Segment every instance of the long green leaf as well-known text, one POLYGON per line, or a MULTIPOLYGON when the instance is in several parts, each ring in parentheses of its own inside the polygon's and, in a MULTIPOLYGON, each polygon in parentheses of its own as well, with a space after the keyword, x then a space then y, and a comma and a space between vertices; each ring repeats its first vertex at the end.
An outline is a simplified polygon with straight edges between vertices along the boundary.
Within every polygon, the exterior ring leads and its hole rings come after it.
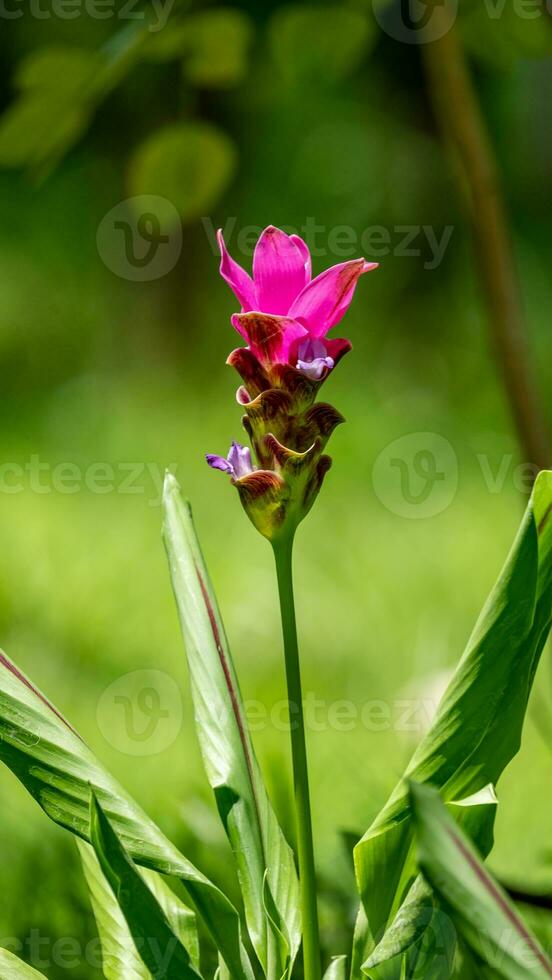
POLYGON ((220 614, 194 528, 189 505, 183 501, 177 481, 170 473, 166 478, 164 496, 165 519, 164 534, 189 667, 199 739, 208 778, 214 790, 219 810, 235 855, 249 931, 259 959, 267 975, 280 980, 280 937, 271 925, 273 917, 265 913, 264 888, 268 888, 289 948, 291 967, 300 942, 300 922, 298 886, 293 854, 283 835, 267 795, 247 728, 237 679, 220 614))
POLYGON ((175 893, 166 880, 156 872, 146 869, 142 869, 141 874, 152 892, 168 920, 172 929, 190 954, 191 961, 196 970, 200 973, 200 952, 196 916, 175 893))
POLYGON ((25 963, 16 956, 4 948, 0 948, 0 974, 1 980, 46 980, 44 975, 25 963))
POLYGON ((369 955, 396 911, 413 872, 411 808, 406 778, 438 786, 447 802, 471 795, 487 784, 496 784, 503 770, 519 749, 524 718, 535 671, 550 627, 552 612, 552 473, 547 471, 539 475, 516 541, 499 579, 484 608, 431 729, 418 748, 405 774, 385 807, 355 849, 355 863, 358 884, 367 919, 365 955, 369 955))
POLYGON ((552 976, 552 965, 536 939, 528 929, 503 891, 486 870, 478 854, 468 838, 450 816, 435 789, 415 783, 410 783, 410 796, 415 825, 419 867, 450 914, 458 931, 471 950, 490 967, 496 977, 505 980, 549 980, 552 976))
POLYGON ((202 917, 235 980, 251 980, 252 969, 241 941, 241 929, 238 913, 227 897, 180 853, 155 824, 108 773, 59 713, 4 654, 0 654, 0 758, 15 774, 50 818, 82 839, 90 841, 89 786, 94 785, 100 803, 129 855, 138 865, 181 879, 198 912, 202 917))
POLYGON ((151 980, 151 975, 138 953, 130 931, 116 899, 102 871, 93 848, 78 838, 77 844, 81 859, 100 940, 102 953, 102 970, 106 980, 151 980))
MULTIPOLYGON (((122 912, 102 871, 93 848, 78 838, 76 842, 79 851, 101 942, 103 973, 107 980, 150 980, 150 974, 139 955, 122 912)), ((161 876, 156 872, 142 869, 141 874, 165 913, 172 928, 190 954, 193 965, 199 970, 199 947, 195 913, 187 908, 161 876)))
POLYGON ((193 966, 188 952, 171 926, 161 906, 123 847, 93 792, 91 796, 91 840, 102 871, 111 888, 124 917, 140 956, 155 980, 199 980, 200 976, 193 966))

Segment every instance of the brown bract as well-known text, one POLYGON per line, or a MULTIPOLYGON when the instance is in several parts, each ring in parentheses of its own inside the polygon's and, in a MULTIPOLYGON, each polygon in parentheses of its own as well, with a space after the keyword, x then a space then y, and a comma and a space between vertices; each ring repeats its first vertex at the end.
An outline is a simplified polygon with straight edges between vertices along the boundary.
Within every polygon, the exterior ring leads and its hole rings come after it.
POLYGON ((324 379, 312 380, 289 364, 277 364, 265 369, 248 348, 239 348, 230 355, 227 362, 238 371, 244 384, 238 389, 237 398, 244 411, 242 421, 251 441, 259 469, 235 481, 243 506, 254 525, 263 535, 273 541, 285 535, 291 535, 312 506, 331 463, 330 457, 324 454, 324 448, 336 426, 344 422, 343 416, 329 403, 315 401, 324 379))

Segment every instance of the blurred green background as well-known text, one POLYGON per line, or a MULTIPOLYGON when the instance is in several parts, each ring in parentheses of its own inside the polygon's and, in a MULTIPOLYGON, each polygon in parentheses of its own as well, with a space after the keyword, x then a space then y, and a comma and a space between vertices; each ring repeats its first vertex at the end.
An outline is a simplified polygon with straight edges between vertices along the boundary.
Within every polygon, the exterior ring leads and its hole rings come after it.
MULTIPOLYGON (((222 452, 241 431, 235 378, 223 362, 237 340, 228 320, 237 305, 219 275, 212 230, 223 225, 232 254, 248 268, 256 230, 270 223, 302 232, 315 250, 315 271, 362 253, 382 266, 362 280, 342 330, 355 346, 324 391, 348 420, 332 439, 333 470, 297 544, 297 585, 306 692, 321 702, 309 738, 325 951, 345 952, 354 912, 352 873, 343 831, 358 836, 366 829, 401 773, 507 553, 525 501, 517 468, 523 462, 489 340, 470 237, 451 162, 435 124, 418 45, 400 43, 385 28, 386 3, 181 5, 140 8, 45 0, 31 8, 6 0, 1 38, 3 107, 0 123, 0 391, 0 634, 2 646, 67 715, 99 756, 194 862, 235 893, 228 851, 202 773, 182 648, 160 535, 159 481, 169 465, 191 500, 247 700, 263 703, 270 714, 254 738, 278 810, 291 835, 288 737, 270 713, 285 695, 274 577, 269 549, 250 526, 228 481, 205 467, 204 452, 222 452), (129 696, 137 729, 145 728, 131 672, 158 670, 160 689, 173 697, 167 735, 133 748, 115 692, 129 696), (431 444, 447 474, 428 504, 404 507, 392 443, 406 436, 399 449, 407 455, 431 444), (368 726, 347 712, 373 709, 368 726), (149 247, 161 263, 154 274, 146 260, 149 247)), ((463 2, 458 23, 503 175, 538 380, 551 424, 552 196, 552 21, 544 7, 531 19, 510 6, 463 2)), ((6 770, 0 774, 0 942, 22 941, 22 954, 54 979, 99 977, 91 959, 53 944, 71 936, 82 950, 95 933, 73 841, 47 819, 6 770)), ((537 679, 521 752, 501 782, 494 871, 524 889, 552 891, 550 663, 546 655, 537 679)))

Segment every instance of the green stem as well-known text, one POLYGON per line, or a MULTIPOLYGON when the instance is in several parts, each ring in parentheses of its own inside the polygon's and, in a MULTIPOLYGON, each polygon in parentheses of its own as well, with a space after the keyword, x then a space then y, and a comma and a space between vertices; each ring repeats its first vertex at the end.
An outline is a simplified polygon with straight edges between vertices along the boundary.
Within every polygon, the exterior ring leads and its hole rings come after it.
POLYGON ((296 819, 296 828, 302 916, 304 973, 305 980, 321 980, 321 966, 315 868, 303 704, 293 587, 292 572, 293 537, 274 543, 283 635, 290 721, 291 741, 296 819))

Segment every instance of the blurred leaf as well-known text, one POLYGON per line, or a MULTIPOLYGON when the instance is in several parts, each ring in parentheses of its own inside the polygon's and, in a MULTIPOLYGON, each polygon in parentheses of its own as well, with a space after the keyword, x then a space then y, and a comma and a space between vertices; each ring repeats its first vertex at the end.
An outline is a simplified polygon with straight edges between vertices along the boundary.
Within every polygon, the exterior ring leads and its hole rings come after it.
POLYGON ((163 910, 125 850, 92 791, 90 826, 92 843, 102 871, 114 894, 141 957, 155 980, 197 980, 199 975, 192 965, 189 953, 173 930, 163 910))
POLYGON ((23 60, 17 70, 15 80, 21 93, 0 119, 0 167, 28 167, 38 173, 49 170, 78 139, 88 125, 90 108, 87 104, 87 92, 99 68, 99 60, 94 54, 82 49, 58 46, 38 50, 23 60))
POLYGON ((552 965, 537 941, 519 917, 506 895, 486 870, 470 841, 454 822, 441 802, 438 792, 432 788, 411 782, 410 787, 411 806, 415 824, 418 861, 421 870, 450 913, 455 925, 467 944, 483 962, 489 965, 496 976, 507 980, 542 980, 552 977, 552 965))
POLYGON ((164 874, 180 878, 233 974, 243 980, 251 980, 251 966, 241 942, 241 931, 238 913, 226 896, 181 854, 102 766, 80 738, 49 702, 4 654, 0 653, 0 758, 13 772, 52 820, 84 840, 90 840, 89 786, 93 785, 103 808, 132 859, 137 863, 164 874))
POLYGON ((126 25, 114 34, 103 48, 95 52, 73 46, 58 45, 38 49, 22 60, 15 73, 15 82, 22 93, 8 108, 0 119, 0 166, 28 168, 37 178, 44 178, 84 133, 97 106, 120 82, 138 62, 149 40, 154 37, 151 29, 156 19, 156 12, 149 5, 145 8, 143 20, 126 25))
POLYGON ((70 105, 65 98, 60 98, 56 92, 23 94, 7 111, 0 120, 0 166, 12 168, 27 167, 40 174, 51 168, 76 141, 84 131, 88 123, 88 115, 78 106, 70 105))
POLYGON ((236 153, 233 143, 223 132, 207 124, 190 122, 163 128, 150 137, 139 147, 130 163, 129 184, 133 195, 151 194, 166 198, 173 204, 185 221, 209 213, 227 187, 234 173, 236 165, 236 153))
POLYGON ((43 974, 28 965, 6 949, 0 948, 0 975, 3 980, 46 980, 43 974))
POLYGON ((247 55, 252 36, 252 26, 246 15, 241 11, 227 8, 204 11, 195 15, 188 20, 189 44, 185 60, 185 72, 190 81, 200 86, 217 88, 234 85, 242 79, 247 69, 247 55))
POLYGON ((527 704, 538 662, 550 628, 552 605, 552 472, 542 472, 539 476, 514 546, 496 585, 482 612, 463 657, 444 697, 433 726, 418 748, 405 774, 385 807, 355 849, 355 862, 359 887, 368 919, 366 954, 371 954, 376 941, 397 909, 400 897, 413 874, 411 813, 407 779, 430 783, 442 789, 445 799, 453 800, 479 792, 482 785, 496 783, 504 769, 518 751, 527 704))
POLYGON ((78 96, 78 92, 88 85, 96 73, 101 69, 102 60, 99 54, 82 48, 59 45, 38 49, 24 58, 17 67, 14 80, 19 89, 30 89, 35 88, 54 90, 61 95, 64 94, 68 101, 72 101, 78 96), (69 78, 72 84, 67 84, 69 78))
POLYGON ((267 795, 248 731, 239 687, 220 614, 193 524, 189 506, 183 501, 177 481, 169 473, 166 478, 164 496, 164 536, 189 666, 199 740, 209 781, 214 790, 220 813, 235 855, 250 935, 258 956, 265 969, 272 958, 282 952, 282 932, 293 963, 300 941, 300 921, 298 887, 293 854, 281 831, 267 795))
POLYGON ((523 8, 519 8, 507 0, 490 0, 483 4, 472 0, 471 4, 461 4, 459 22, 466 49, 479 60, 491 67, 501 71, 514 69, 520 58, 538 58, 549 57, 552 53, 552 23, 544 3, 539 7, 531 6, 529 12, 530 16, 526 16, 523 8))
POLYGON ((147 50, 147 57, 160 61, 182 59, 186 76, 193 84, 208 88, 228 87, 240 82, 246 73, 248 52, 253 36, 253 26, 248 16, 241 10, 230 8, 214 8, 192 14, 184 19, 174 21, 150 40, 147 50))
POLYGON ((295 82, 308 82, 321 86, 339 81, 355 71, 367 53, 377 34, 373 23, 363 12, 341 5, 321 6, 293 5, 278 9, 271 20, 270 35, 274 57, 281 72, 289 80, 295 82))

